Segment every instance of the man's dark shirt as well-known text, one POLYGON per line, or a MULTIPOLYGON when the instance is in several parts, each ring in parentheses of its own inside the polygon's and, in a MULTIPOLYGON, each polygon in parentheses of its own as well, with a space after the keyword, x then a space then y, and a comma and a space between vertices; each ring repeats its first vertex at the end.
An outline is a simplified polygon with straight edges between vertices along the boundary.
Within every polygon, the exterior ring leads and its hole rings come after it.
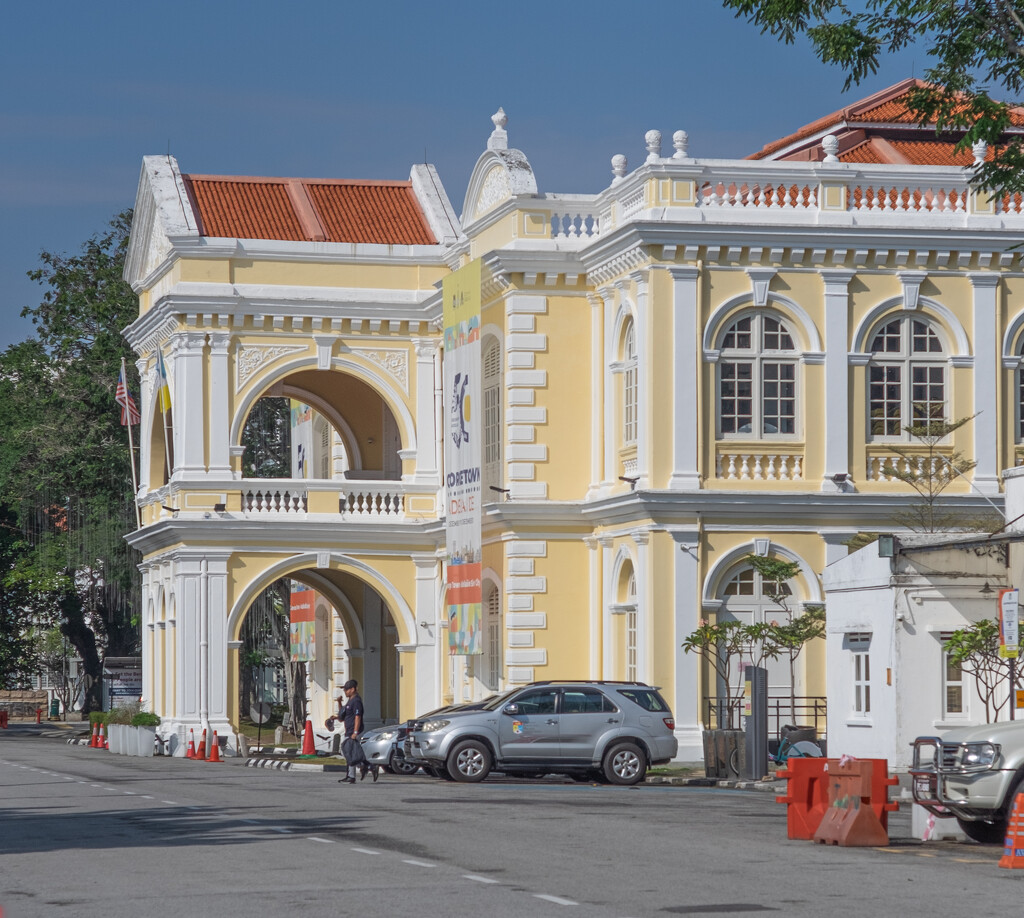
POLYGON ((340 707, 338 717, 344 720, 345 730, 345 736, 348 737, 352 736, 355 728, 355 720, 358 715, 361 723, 364 718, 364 712, 362 699, 358 693, 354 693, 347 701, 345 705, 340 707))

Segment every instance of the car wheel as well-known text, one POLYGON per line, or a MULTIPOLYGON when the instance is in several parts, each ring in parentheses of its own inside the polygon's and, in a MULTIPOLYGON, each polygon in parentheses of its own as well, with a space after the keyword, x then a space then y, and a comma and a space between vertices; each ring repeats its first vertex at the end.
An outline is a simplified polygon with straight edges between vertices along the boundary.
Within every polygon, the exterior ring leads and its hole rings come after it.
POLYGON ((474 740, 465 740, 454 747, 448 756, 447 765, 447 772, 453 780, 466 783, 476 783, 482 781, 487 775, 491 768, 491 757, 488 748, 481 742, 474 740))
POLYGON ((985 821, 972 821, 962 820, 958 818, 957 821, 961 829, 967 837, 981 844, 1003 844, 1006 836, 1007 824, 1006 819, 989 822, 985 821))
POLYGON ((646 773, 647 765, 644 753, 638 746, 632 743, 620 743, 611 747, 605 755, 603 762, 603 773, 609 782, 618 785, 634 785, 642 781, 646 773))
POLYGON ((395 775, 407 776, 415 774, 419 770, 419 766, 408 762, 403 758, 392 756, 389 763, 389 768, 395 775))

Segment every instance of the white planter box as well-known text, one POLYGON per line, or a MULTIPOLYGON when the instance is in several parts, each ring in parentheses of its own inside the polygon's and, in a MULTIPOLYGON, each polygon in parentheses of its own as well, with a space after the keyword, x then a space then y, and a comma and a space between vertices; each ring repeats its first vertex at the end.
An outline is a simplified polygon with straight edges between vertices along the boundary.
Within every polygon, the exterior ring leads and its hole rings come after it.
POLYGON ((136 730, 137 750, 137 755, 141 757, 150 757, 154 756, 156 727, 139 726, 132 729, 136 730))

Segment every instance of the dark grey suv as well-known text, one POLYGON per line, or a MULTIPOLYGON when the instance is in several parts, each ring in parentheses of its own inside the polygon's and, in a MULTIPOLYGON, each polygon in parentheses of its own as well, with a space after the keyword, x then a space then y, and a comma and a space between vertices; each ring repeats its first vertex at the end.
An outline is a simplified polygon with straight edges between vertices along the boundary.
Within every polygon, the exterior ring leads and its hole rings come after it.
POLYGON ((649 765, 671 761, 678 749, 672 712, 656 688, 637 682, 535 682, 473 711, 452 711, 411 723, 403 745, 406 759, 436 773, 443 770, 456 781, 481 782, 493 768, 507 774, 536 777, 548 773, 568 774, 578 779, 602 778, 614 784, 631 785, 642 781, 649 765))

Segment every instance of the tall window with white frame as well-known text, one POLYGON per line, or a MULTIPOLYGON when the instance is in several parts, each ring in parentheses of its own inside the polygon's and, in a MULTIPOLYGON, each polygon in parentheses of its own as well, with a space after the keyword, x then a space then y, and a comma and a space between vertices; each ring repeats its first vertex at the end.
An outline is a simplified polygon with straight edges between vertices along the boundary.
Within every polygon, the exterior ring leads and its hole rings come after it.
POLYGON ((489 336, 484 342, 482 370, 483 428, 482 453, 483 467, 482 471, 483 501, 494 500, 502 496, 491 488, 503 488, 502 461, 501 375, 502 358, 500 342, 489 336))
POLYGON ((623 445, 631 445, 637 443, 638 431, 638 364, 635 325, 631 318, 625 324, 623 337, 622 374, 623 383, 622 388, 623 397, 622 404, 622 435, 623 445))
POLYGON ((966 714, 964 688, 964 675, 961 665, 952 658, 946 647, 946 643, 952 635, 951 633, 942 633, 942 666, 943 670, 942 689, 942 714, 944 719, 954 719, 962 717, 966 714))
POLYGON ((870 633, 850 633, 845 636, 844 642, 850 655, 852 683, 851 700, 851 715, 855 718, 864 718, 869 716, 871 712, 870 633))
POLYGON ((792 333, 785 322, 769 313, 748 313, 730 324, 721 338, 718 381, 718 433, 722 438, 757 438, 795 436, 797 432, 797 354, 792 333))
POLYGON ((484 678, 485 687, 492 692, 500 691, 503 664, 502 657, 501 604, 500 591, 497 586, 491 584, 485 603, 487 650, 487 657, 484 678))
POLYGON ((905 428, 913 424, 946 420, 947 390, 946 368, 949 356, 936 328, 928 319, 919 317, 900 317, 888 321, 876 331, 871 341, 871 358, 868 370, 868 394, 869 432, 872 439, 910 439, 905 428))

